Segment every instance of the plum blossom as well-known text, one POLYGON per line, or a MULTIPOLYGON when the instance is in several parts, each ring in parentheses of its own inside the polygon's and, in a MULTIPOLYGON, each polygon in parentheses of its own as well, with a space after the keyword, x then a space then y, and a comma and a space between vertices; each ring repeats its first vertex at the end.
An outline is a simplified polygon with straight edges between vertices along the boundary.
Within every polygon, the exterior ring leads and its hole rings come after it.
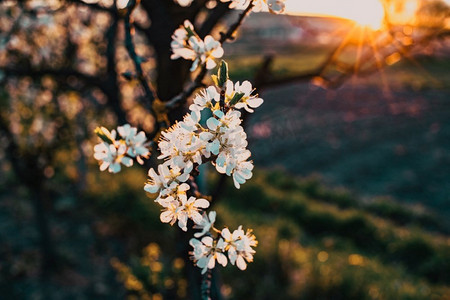
POLYGON ((197 199, 194 197, 190 197, 188 200, 186 195, 180 195, 179 200, 181 201, 181 205, 178 211, 178 216, 179 222, 178 224, 183 231, 187 231, 187 220, 192 219, 194 223, 199 224, 202 220, 202 215, 199 213, 200 209, 205 209, 209 207, 210 203, 205 199, 197 199))
MULTIPOLYGON (((285 8, 285 0, 253 0, 253 6, 252 11, 257 12, 264 11, 268 11, 275 14, 279 14, 284 12, 285 8)), ((237 9, 242 9, 240 10, 247 8, 250 3, 252 0, 221 0, 221 2, 231 2, 229 7, 237 9)))
POLYGON ((192 37, 189 39, 189 43, 192 48, 195 52, 195 58, 190 70, 195 71, 200 64, 206 64, 206 69, 213 69, 217 65, 214 59, 223 57, 224 51, 219 41, 215 40, 211 35, 207 35, 203 41, 196 37, 192 37))
POLYGON ((190 172, 195 164, 202 165, 202 156, 209 157, 209 154, 206 150, 206 142, 200 138, 200 136, 196 133, 197 127, 202 127, 198 124, 199 120, 196 114, 187 114, 184 119, 184 121, 178 122, 166 131, 161 133, 161 138, 159 143, 159 147, 161 151, 161 155, 157 158, 167 160, 171 167, 187 170, 186 172, 190 172))
POLYGON ((121 169, 121 164, 128 167, 133 166, 133 157, 141 164, 143 164, 143 158, 147 158, 150 154, 148 147, 149 144, 143 131, 137 133, 137 129, 126 124, 110 132, 109 130, 103 127, 97 128, 95 133, 104 141, 94 146, 94 158, 100 162, 100 170, 103 171, 107 169, 112 173, 118 173, 121 169), (118 131, 120 138, 116 140, 118 131))
MULTIPOLYGON (((180 215, 179 212, 179 202, 177 201, 172 197, 169 197, 164 200, 166 201, 160 201, 161 207, 162 205, 164 209, 160 216, 160 218, 161 222, 165 223, 169 223, 172 225, 178 220, 180 215)), ((180 228, 183 227, 181 226, 179 221, 180 228)))
POLYGON ((186 188, 179 193, 172 194, 164 198, 159 198, 157 202, 163 207, 163 209, 160 216, 160 220, 164 223, 169 223, 172 225, 178 221, 178 225, 183 231, 187 231, 187 225, 188 219, 192 219, 194 223, 201 223, 203 219, 201 214, 202 210, 209 207, 209 202, 205 199, 198 199, 192 196, 188 199, 186 195, 186 188))
POLYGON ((214 211, 210 211, 209 214, 204 213, 203 216, 202 220, 193 227, 196 229, 201 229, 201 232, 198 232, 193 235, 197 238, 198 238, 203 236, 210 231, 214 224, 216 219, 216 212, 214 211))
POLYGON ((209 130, 209 135, 203 135, 208 142, 206 149, 218 157, 215 161, 216 170, 220 173, 225 174, 229 176, 233 175, 234 186, 240 189, 240 185, 252 177, 253 164, 247 160, 251 155, 250 151, 246 149, 247 145, 246 135, 240 123, 240 112, 231 110, 225 114, 220 111, 215 111, 214 116, 207 119, 207 126, 209 130))
POLYGON ((128 124, 118 127, 117 130, 120 136, 124 139, 126 144, 128 147, 127 154, 131 157, 135 157, 139 164, 143 164, 144 162, 141 157, 148 157, 150 153, 149 149, 147 148, 148 144, 145 134, 142 130, 137 134, 137 128, 132 127, 128 124))
POLYGON ((191 254, 193 259, 198 267, 202 269, 202 274, 206 273, 207 269, 214 269, 216 261, 220 264, 225 267, 227 264, 227 259, 223 252, 224 246, 224 242, 221 238, 217 241, 210 236, 206 236, 199 240, 192 238, 189 243, 194 248, 191 254))
POLYGON ((215 111, 220 109, 219 104, 220 99, 220 95, 215 86, 209 86, 209 87, 200 92, 194 99, 192 104, 188 107, 191 111, 191 113, 196 115, 199 116, 199 115, 203 109, 207 108, 214 112, 215 111))
POLYGON ((150 193, 157 193, 161 191, 163 195, 171 193, 166 190, 172 190, 178 186, 183 182, 186 182, 189 177, 189 170, 185 169, 185 170, 175 167, 170 167, 169 163, 165 163, 158 166, 158 174, 152 167, 148 172, 148 176, 149 178, 144 188, 144 190, 150 193))
POLYGON ((251 108, 256 108, 260 106, 264 101, 256 95, 252 95, 253 92, 252 85, 249 81, 245 81, 241 84, 237 81, 234 85, 232 81, 228 80, 226 86, 226 99, 229 103, 237 93, 242 95, 241 99, 233 106, 238 109, 244 108, 247 112, 252 113, 255 111, 251 108))
POLYGON ((258 243, 257 243, 256 239, 251 230, 248 230, 246 234, 242 229, 242 226, 238 226, 240 227, 231 234, 228 228, 224 228, 221 233, 224 240, 224 248, 228 253, 228 257, 232 265, 236 265, 240 270, 245 270, 247 266, 247 262, 252 262, 255 251, 252 247, 256 247, 258 243))
MULTIPOLYGON (((190 21, 189 20, 185 20, 183 24, 177 29, 176 29, 172 35, 172 39, 171 46, 173 54, 172 53, 171 59, 177 59, 186 55, 188 55, 184 49, 187 48, 187 44, 190 37, 194 35, 194 27, 190 21)), ((189 55, 192 52, 188 51, 189 55)))
POLYGON ((125 145, 121 144, 117 148, 113 144, 109 144, 105 142, 100 143, 94 146, 94 158, 101 162, 100 166, 100 170, 103 171, 107 169, 112 173, 116 173, 120 172, 121 168, 121 163, 126 166, 129 167, 133 165, 133 160, 125 155, 127 149, 125 145))
POLYGON ((171 48, 173 53, 170 59, 176 59, 181 58, 194 61, 191 67, 191 72, 195 71, 201 64, 205 64, 207 69, 212 69, 217 65, 214 59, 223 57, 224 52, 220 42, 214 39, 211 35, 207 35, 203 41, 195 32, 193 26, 187 19, 183 25, 177 28, 172 36, 171 48))

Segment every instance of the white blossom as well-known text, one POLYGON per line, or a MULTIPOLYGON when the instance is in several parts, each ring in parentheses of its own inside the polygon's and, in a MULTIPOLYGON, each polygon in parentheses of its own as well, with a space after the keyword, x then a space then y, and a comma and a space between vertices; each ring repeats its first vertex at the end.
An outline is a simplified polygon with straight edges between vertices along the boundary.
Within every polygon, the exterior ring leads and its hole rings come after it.
POLYGON ((172 53, 171 59, 177 59, 181 57, 185 57, 186 54, 189 58, 190 56, 191 50, 186 53, 187 52, 182 49, 187 49, 187 42, 190 36, 190 35, 194 33, 194 27, 190 21, 189 20, 185 20, 183 24, 179 28, 175 30, 172 36, 172 39, 171 46, 173 54, 172 53))
POLYGON ((192 238, 189 243, 195 249, 191 252, 193 260, 195 261, 197 266, 202 269, 202 274, 206 273, 207 269, 214 269, 216 261, 220 264, 225 267, 227 264, 227 257, 223 254, 224 244, 223 239, 220 238, 217 242, 212 237, 206 236, 199 240, 192 238))
POLYGON ((195 164, 202 165, 202 155, 209 158, 209 153, 205 152, 206 146, 206 142, 200 138, 200 136, 195 132, 200 125, 198 123, 199 119, 196 114, 189 114, 185 116, 184 121, 178 122, 169 129, 161 134, 161 139, 159 143, 159 147, 161 151, 161 155, 157 158, 162 159, 166 159, 172 167, 188 170, 189 173, 195 164))
POLYGON ((252 177, 253 164, 247 160, 251 154, 246 148, 248 144, 246 139, 246 135, 241 125, 240 112, 231 110, 225 114, 220 111, 216 111, 213 116, 208 119, 206 123, 210 132, 203 134, 203 139, 209 141, 205 149, 217 156, 215 163, 216 170, 220 173, 225 174, 229 176, 233 175, 234 185, 238 188, 247 180, 252 177))
POLYGON ((169 186, 169 187, 162 189, 157 199, 155 199, 155 202, 158 202, 163 201, 164 198, 170 196, 176 197, 178 199, 181 195, 185 195, 188 190, 190 190, 190 186, 186 183, 182 183, 174 181, 169 186))
POLYGON ((148 144, 145 134, 142 130, 137 134, 137 128, 132 127, 128 124, 118 127, 117 130, 119 134, 124 140, 128 148, 127 153, 130 157, 135 157, 139 164, 144 164, 142 157, 147 157, 150 153, 149 149, 147 148, 148 144))
POLYGON ((127 149, 125 145, 121 144, 116 148, 115 144, 110 144, 103 142, 94 146, 94 158, 101 162, 100 167, 101 172, 107 169, 112 173, 116 173, 120 172, 121 168, 121 163, 128 167, 133 165, 133 160, 125 155, 127 149))
POLYGON ((201 229, 201 232, 198 232, 193 235, 197 238, 204 236, 207 232, 209 232, 213 225, 216 219, 216 212, 214 211, 210 211, 209 214, 204 213, 202 217, 203 217, 201 221, 193 227, 196 229, 201 229))
MULTIPOLYGON (((160 164, 158 167, 158 174, 152 167, 148 172, 148 176, 149 178, 144 188, 144 190, 150 193, 157 193, 165 189, 172 189, 181 183, 186 181, 189 177, 190 170, 186 169, 181 169, 177 167, 171 167, 169 161, 168 163, 160 164)), ((169 194, 167 191, 163 194, 169 194)))
POLYGON ((143 164, 143 158, 147 158, 150 153, 146 137, 143 131, 137 133, 137 128, 131 127, 128 123, 110 132, 109 130, 103 127, 97 128, 95 132, 104 141, 94 146, 94 158, 100 161, 100 170, 104 172, 107 168, 109 172, 116 173, 120 172, 122 164, 128 167, 133 166, 133 158, 137 159, 138 163, 143 164), (118 131, 120 139, 116 139, 118 131))
POLYGON ((161 214, 160 217, 161 222, 166 223, 170 223, 172 226, 179 218, 179 202, 172 197, 169 197, 159 203, 163 206, 164 209, 161 214))
POLYGON ((203 40, 196 34, 192 25, 187 19, 182 26, 176 30, 172 36, 171 48, 173 53, 170 59, 176 59, 181 58, 194 61, 191 67, 191 71, 195 71, 199 66, 201 64, 205 64, 207 69, 213 69, 216 65, 215 58, 219 58, 223 56, 224 52, 220 42, 214 39, 211 35, 207 35, 203 40))
MULTIPOLYGON (((279 14, 284 12, 285 8, 285 0, 253 0, 253 5, 252 11, 257 12, 264 11, 268 11, 275 14, 279 14)), ((239 9, 243 9, 247 8, 249 4, 252 0, 221 0, 221 2, 231 2, 229 7, 232 8, 239 9)))
POLYGON ((199 94, 197 94, 193 101, 193 105, 192 103, 189 107, 190 111, 191 109, 192 114, 197 114, 195 115, 199 116, 200 112, 206 108, 207 108, 214 112, 215 111, 220 109, 219 104, 220 99, 220 95, 215 86, 211 86, 206 89, 202 90, 199 94))
POLYGON ((244 108, 247 112, 252 113, 255 111, 251 108, 257 108, 263 103, 263 99, 258 97, 257 95, 252 95, 253 90, 250 81, 245 81, 241 84, 238 82, 234 84, 232 81, 228 80, 226 86, 226 98, 228 102, 233 98, 236 93, 243 94, 242 98, 233 106, 238 109, 244 108))
POLYGON ((224 228, 221 233, 221 234, 224 239, 224 248, 228 253, 228 257, 232 265, 236 265, 240 270, 245 270, 247 266, 247 262, 252 262, 255 251, 252 247, 256 247, 258 243, 256 239, 251 230, 248 230, 246 234, 242 229, 242 226, 238 226, 240 227, 231 234, 228 228, 224 228))
POLYGON ((178 212, 179 226, 182 230, 187 231, 187 220, 192 219, 194 223, 199 224, 202 220, 202 216, 199 211, 202 209, 208 208, 210 204, 206 199, 196 199, 195 197, 191 197, 190 196, 188 200, 186 195, 180 195, 179 199, 181 202, 178 212))

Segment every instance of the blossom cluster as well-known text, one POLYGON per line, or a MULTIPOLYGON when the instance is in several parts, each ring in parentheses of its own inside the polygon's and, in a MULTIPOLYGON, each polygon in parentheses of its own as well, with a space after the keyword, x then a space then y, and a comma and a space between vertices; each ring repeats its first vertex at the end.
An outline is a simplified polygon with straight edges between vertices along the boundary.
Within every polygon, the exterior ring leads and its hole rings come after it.
POLYGON ((143 158, 147 158, 150 154, 147 139, 143 131, 137 132, 137 128, 131 127, 128 123, 110 132, 109 130, 103 127, 97 128, 95 132, 102 140, 102 142, 94 146, 94 158, 100 162, 100 170, 103 171, 107 169, 112 173, 118 173, 121 169, 121 164, 127 167, 133 166, 133 159, 136 159, 139 164, 143 164, 143 158), (119 134, 119 139, 117 139, 117 131, 119 134))
POLYGON ((251 112, 262 104, 263 100, 253 93, 252 84, 247 81, 234 83, 226 77, 220 75, 220 71, 227 74, 222 68, 227 65, 223 61, 218 75, 214 77, 216 85, 204 89, 196 96, 189 108, 190 112, 185 115, 184 119, 162 133, 158 144, 161 155, 157 158, 165 161, 158 166, 158 171, 151 168, 148 173, 149 178, 144 188, 147 192, 158 195, 155 201, 162 206, 162 212, 159 219, 164 223, 177 224, 182 230, 187 231, 188 220, 192 220, 196 228, 202 229, 195 236, 202 240, 192 239, 191 244, 194 248, 193 257, 199 267, 205 271, 214 267, 216 259, 219 264, 226 265, 227 261, 226 252, 230 262, 237 265, 241 269, 246 269, 246 262, 252 262, 254 250, 250 247, 256 246, 256 240, 250 231, 246 233, 240 228, 231 234, 227 228, 220 231, 214 228, 215 212, 210 212, 208 217, 205 210, 210 204, 206 198, 197 198, 198 194, 192 188, 190 178, 199 166, 207 162, 211 162, 218 172, 232 177, 236 189, 252 177, 253 162, 249 160, 251 154, 247 147, 247 137, 241 124, 241 113, 238 109, 244 109, 251 112), (221 235, 214 240, 211 236, 211 232, 221 235), (202 118, 207 122, 202 122, 202 118))
MULTIPOLYGON (((192 257, 196 262, 197 266, 202 269, 202 275, 209 269, 213 269, 215 267, 216 261, 223 266, 226 266, 229 260, 232 265, 236 265, 239 269, 244 270, 247 268, 247 262, 252 262, 255 251, 252 247, 256 247, 258 243, 251 230, 244 231, 240 225, 239 228, 231 233, 229 229, 226 227, 220 231, 214 228, 214 229, 221 234, 214 239, 208 235, 204 236, 200 239, 192 238, 189 243, 193 247, 193 251, 191 253, 192 257)), ((203 224, 198 227, 203 227, 202 232, 194 235, 199 237, 212 227, 215 220, 216 212, 212 211, 209 214, 209 218, 205 215, 203 224)))
POLYGON ((248 7, 249 3, 253 1, 253 6, 252 11, 255 12, 268 11, 275 14, 283 13, 285 8, 285 0, 219 0, 222 2, 231 2, 230 4, 230 8, 240 9, 244 9, 248 7))
POLYGON ((223 57, 224 52, 220 42, 216 40, 210 35, 208 35, 202 40, 194 30, 194 27, 189 20, 185 20, 183 24, 173 33, 172 38, 171 46, 173 54, 172 53, 171 59, 176 59, 181 58, 194 61, 191 67, 191 71, 195 71, 199 66, 205 64, 207 69, 212 69, 217 65, 214 59, 223 57))

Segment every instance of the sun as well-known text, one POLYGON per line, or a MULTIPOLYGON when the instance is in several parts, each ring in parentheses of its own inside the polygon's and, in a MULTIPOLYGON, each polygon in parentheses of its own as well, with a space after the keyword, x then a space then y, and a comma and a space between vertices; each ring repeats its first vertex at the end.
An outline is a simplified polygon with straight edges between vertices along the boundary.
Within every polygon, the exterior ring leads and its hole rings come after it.
POLYGON ((384 11, 382 3, 378 0, 318 0, 310 1, 286 0, 286 13, 296 15, 306 15, 323 16, 338 17, 352 20, 362 26, 367 26, 374 30, 380 29, 382 27, 384 16, 384 11))

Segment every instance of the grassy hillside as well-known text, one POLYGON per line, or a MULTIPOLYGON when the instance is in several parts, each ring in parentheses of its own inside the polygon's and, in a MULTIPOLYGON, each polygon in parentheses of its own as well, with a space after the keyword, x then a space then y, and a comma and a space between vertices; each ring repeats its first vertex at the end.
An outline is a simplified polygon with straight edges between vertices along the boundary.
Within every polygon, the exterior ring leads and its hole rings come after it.
MULTIPOLYGON (((326 188, 315 178, 298 179, 280 171, 260 171, 238 191, 229 184, 224 195, 215 205, 219 217, 218 226, 226 224, 232 228, 242 225, 253 228, 259 243, 254 261, 244 273, 233 267, 221 269, 222 292, 227 299, 411 299, 450 299, 450 238, 432 213, 419 208, 401 205, 390 199, 360 200, 343 190, 326 188)), ((113 266, 120 273, 119 277, 131 294, 144 298, 150 295, 167 295, 167 288, 173 289, 181 296, 186 294, 186 282, 179 276, 183 265, 178 258, 173 259, 177 229, 159 225, 157 206, 149 199, 134 191, 134 184, 138 189, 136 176, 118 183, 129 189, 116 193, 123 188, 113 186, 95 197, 116 233, 133 234, 136 241, 154 241, 139 256, 137 251, 130 261, 113 261, 113 266), (131 200, 123 203, 125 197, 131 200)))
MULTIPOLYGON (((386 82, 391 89, 410 88, 416 91, 432 88, 442 88, 450 86, 450 77, 447 71, 450 61, 448 58, 440 57, 432 57, 422 56, 410 60, 406 59, 400 61, 392 65, 383 67, 380 73, 376 73, 368 78, 364 76, 364 85, 371 86, 383 87, 386 82)), ((293 48, 280 55, 275 55, 271 70, 272 74, 275 78, 282 78, 309 72, 317 69, 328 57, 332 49, 322 48, 309 48, 306 46, 293 48)), ((248 80, 254 78, 255 73, 261 66, 264 55, 234 55, 224 58, 230 64, 230 76, 235 80, 248 80)), ((356 58, 357 47, 351 47, 343 56, 343 60, 353 63, 356 58)))
POLYGON ((260 243, 255 262, 244 277, 231 268, 224 271, 224 278, 233 288, 230 293, 235 299, 417 299, 448 299, 450 295, 450 240, 435 218, 431 214, 400 205, 391 200, 379 200, 367 203, 363 203, 342 190, 329 190, 315 180, 298 180, 280 172, 270 173, 260 173, 240 191, 230 188, 217 208, 220 216, 226 216, 224 223, 232 225, 247 224, 254 229, 260 243))

